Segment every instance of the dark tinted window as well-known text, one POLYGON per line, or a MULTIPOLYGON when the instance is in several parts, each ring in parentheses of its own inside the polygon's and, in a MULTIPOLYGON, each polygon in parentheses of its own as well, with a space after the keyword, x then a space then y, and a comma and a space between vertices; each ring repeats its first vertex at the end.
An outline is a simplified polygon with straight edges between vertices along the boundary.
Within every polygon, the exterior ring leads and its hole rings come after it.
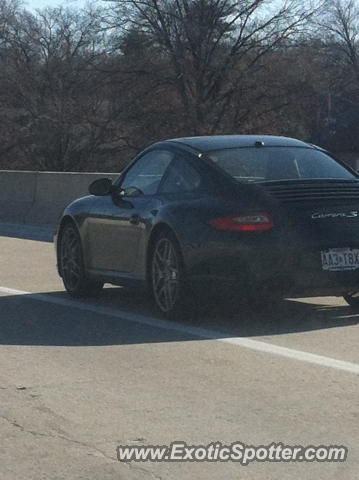
POLYGON ((167 168, 175 155, 171 152, 160 150, 152 151, 143 156, 130 168, 121 184, 122 189, 126 189, 131 187, 135 187, 139 189, 146 195, 151 195, 156 193, 163 176, 167 168))
POLYGON ((201 177, 197 170, 183 157, 177 156, 170 165, 160 189, 160 193, 175 193, 197 191, 201 186, 201 177))
POLYGON ((322 152, 311 148, 289 147, 268 147, 256 148, 252 147, 248 148, 228 149, 211 152, 208 155, 213 162, 237 180, 243 182, 254 182, 284 180, 317 179, 341 179, 346 180, 354 179, 353 174, 329 156, 322 152))

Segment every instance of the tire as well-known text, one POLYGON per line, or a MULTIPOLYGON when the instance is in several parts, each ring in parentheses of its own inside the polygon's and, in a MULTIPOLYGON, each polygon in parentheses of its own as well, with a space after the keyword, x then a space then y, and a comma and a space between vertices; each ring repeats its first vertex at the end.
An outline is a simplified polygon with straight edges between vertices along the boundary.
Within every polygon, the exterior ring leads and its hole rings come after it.
POLYGON ((60 233, 59 252, 59 264, 61 275, 65 288, 70 295, 76 298, 85 297, 98 296, 103 287, 103 283, 89 279, 86 276, 84 266, 82 246, 80 237, 76 227, 70 223, 65 224, 60 233))
POLYGON ((182 255, 176 237, 170 232, 162 232, 156 239, 153 246, 149 267, 150 290, 152 298, 158 310, 162 316, 170 319, 191 318, 194 312, 195 307, 189 286, 186 276, 182 255))
POLYGON ((355 308, 359 308, 359 292, 348 292, 347 294, 343 296, 344 300, 352 307, 355 308), (353 296, 356 295, 358 296, 353 296))

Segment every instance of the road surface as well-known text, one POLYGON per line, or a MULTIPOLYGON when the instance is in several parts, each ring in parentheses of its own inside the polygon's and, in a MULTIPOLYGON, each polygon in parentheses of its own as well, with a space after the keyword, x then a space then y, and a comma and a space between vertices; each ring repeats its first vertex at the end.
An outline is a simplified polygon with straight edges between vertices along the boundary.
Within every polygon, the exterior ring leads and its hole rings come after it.
POLYGON ((358 316, 340 299, 332 297, 283 301, 275 310, 270 306, 252 311, 248 308, 225 308, 215 299, 209 298, 196 320, 175 323, 160 320, 143 294, 111 287, 105 289, 101 298, 95 301, 75 301, 66 295, 56 272, 53 245, 45 240, 47 235, 16 234, 4 229, 0 245, 0 478, 6 480, 80 480, 160 479, 165 480, 244 479, 269 480, 276 479, 357 480, 359 468, 359 383, 358 316), (345 445, 350 450, 345 463, 253 463, 245 467, 238 463, 204 462, 122 463, 115 458, 117 445, 167 445, 177 440, 193 445, 206 445, 212 442, 264 445, 281 442, 288 445, 345 445))

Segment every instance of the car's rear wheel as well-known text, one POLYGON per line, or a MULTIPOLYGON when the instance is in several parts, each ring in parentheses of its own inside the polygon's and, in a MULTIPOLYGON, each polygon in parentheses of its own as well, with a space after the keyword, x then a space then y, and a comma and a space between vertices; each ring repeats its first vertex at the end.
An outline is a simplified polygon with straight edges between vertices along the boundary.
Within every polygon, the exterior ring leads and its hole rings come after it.
POLYGON ((353 292, 349 292, 343 296, 343 297, 348 304, 353 307, 358 308, 359 308, 359 291, 351 291, 353 292))
POLYGON ((59 262, 61 274, 65 288, 70 295, 74 297, 78 297, 95 296, 99 294, 103 287, 103 283, 87 278, 84 267, 83 256, 81 241, 79 234, 75 226, 68 222, 63 228, 60 234, 59 257, 59 262))
POLYGON ((171 232, 162 232, 156 239, 153 247, 150 265, 150 273, 152 296, 159 311, 167 317, 172 318, 180 317, 187 313, 189 314, 192 306, 190 292, 186 278, 181 252, 175 237, 171 232))

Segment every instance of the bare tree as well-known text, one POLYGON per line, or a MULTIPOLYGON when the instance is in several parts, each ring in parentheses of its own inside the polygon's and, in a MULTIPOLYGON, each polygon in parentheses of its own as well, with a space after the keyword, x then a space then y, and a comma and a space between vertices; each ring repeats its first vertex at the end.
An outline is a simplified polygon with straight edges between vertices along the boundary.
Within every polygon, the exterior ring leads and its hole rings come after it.
POLYGON ((338 145, 345 151, 357 150, 359 146, 358 140, 359 136, 359 32, 359 0, 330 0, 327 10, 317 22, 321 36, 321 43, 318 53, 318 61, 323 72, 322 76, 326 81, 326 86, 322 92, 322 106, 318 124, 319 140, 331 149, 338 149, 338 145))
POLYGON ((358 0, 335 0, 331 2, 325 22, 321 24, 330 35, 330 43, 334 44, 342 54, 341 57, 347 66, 349 66, 354 75, 359 87, 359 5, 358 0))
POLYGON ((0 44, 2 47, 6 46, 10 29, 16 20, 17 15, 19 12, 22 3, 17 0, 0 0, 0 44))
POLYGON ((106 78, 97 72, 97 66, 106 55, 107 41, 101 25, 101 14, 96 10, 78 11, 61 8, 40 10, 36 15, 24 11, 12 25, 8 35, 9 50, 6 55, 6 67, 0 75, 2 86, 2 105, 10 114, 7 118, 7 130, 11 130, 12 123, 18 135, 14 137, 18 149, 33 167, 54 170, 66 170, 86 168, 100 168, 96 154, 108 142, 107 133, 110 124, 115 118, 116 112, 110 103, 107 95, 106 78))
MULTIPOLYGON (((323 2, 298 2, 294 0, 285 0, 280 3, 269 0, 245 0, 241 1, 229 0, 111 0, 122 27, 126 18, 125 28, 132 27, 153 38, 170 60, 173 71, 173 81, 188 119, 187 128, 194 133, 212 132, 222 128, 232 129, 241 126, 235 121, 238 116, 235 112, 230 121, 228 114, 238 93, 250 75, 251 71, 259 65, 263 57, 274 49, 281 47, 297 34, 301 34, 308 25, 308 19, 318 12, 323 2), (227 124, 223 126, 223 121, 226 116, 227 124)), ((112 25, 117 24, 112 18, 112 25)))
POLYGON ((359 138, 359 132, 354 127, 359 96, 358 57, 357 0, 306 0, 302 3, 295 0, 105 0, 100 8, 48 8, 32 13, 23 9, 16 0, 0 0, 0 167, 59 170, 119 170, 134 153, 157 139, 194 134, 266 132, 315 139, 326 146, 332 125, 327 118, 335 118, 335 129, 342 132, 341 138, 349 138, 349 130, 359 138), (320 7, 325 3, 328 8, 323 12, 320 7))

